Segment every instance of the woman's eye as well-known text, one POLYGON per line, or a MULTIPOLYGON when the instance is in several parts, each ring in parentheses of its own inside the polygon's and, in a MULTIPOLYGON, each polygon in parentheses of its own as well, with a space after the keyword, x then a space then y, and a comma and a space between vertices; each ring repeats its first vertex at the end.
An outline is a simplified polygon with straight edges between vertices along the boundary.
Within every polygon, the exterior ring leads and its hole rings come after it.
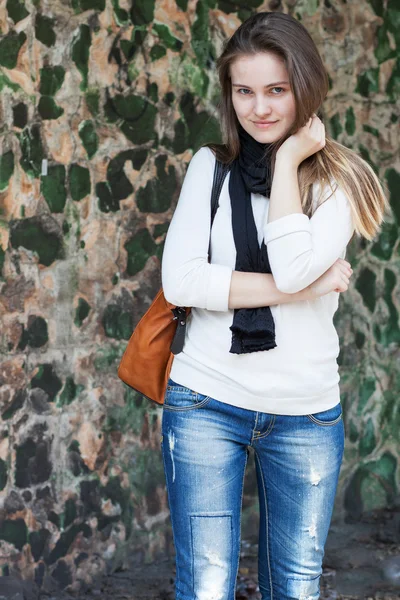
MULTIPOLYGON (((239 93, 243 92, 241 91, 248 92, 252 93, 251 92, 249 89, 245 88, 239 88, 238 90, 238 94, 239 93)), ((284 88, 280 87, 273 87, 275 88, 271 88, 271 90, 277 90, 284 91, 284 88)), ((279 93, 275 93, 272 95, 277 95, 282 92, 277 92, 279 93)), ((245 93, 243 94, 240 95, 250 95, 245 93)))

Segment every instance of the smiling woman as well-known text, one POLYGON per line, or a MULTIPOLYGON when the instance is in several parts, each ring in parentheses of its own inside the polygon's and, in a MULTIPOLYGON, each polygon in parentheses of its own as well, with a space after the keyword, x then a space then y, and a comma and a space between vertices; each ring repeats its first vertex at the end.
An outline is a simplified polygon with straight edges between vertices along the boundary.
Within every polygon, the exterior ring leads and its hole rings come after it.
POLYGON ((222 91, 220 109, 223 144, 210 144, 199 149, 191 159, 166 238, 162 260, 162 284, 166 300, 181 307, 192 307, 186 330, 183 351, 174 356, 163 407, 162 424, 162 450, 176 553, 176 600, 207 599, 233 600, 239 563, 243 482, 250 447, 254 449, 260 509, 258 561, 259 586, 262 600, 317 600, 325 545, 333 509, 344 446, 344 433, 338 371, 339 340, 333 321, 340 294, 347 291, 352 270, 345 258, 347 246, 354 233, 371 240, 381 225, 387 201, 377 176, 363 159, 328 136, 318 113, 328 90, 328 77, 317 48, 303 25, 285 13, 260 12, 246 20, 227 42, 216 64, 222 91), (227 172, 210 232, 210 198, 217 161, 225 164, 227 172))
POLYGON ((296 116, 295 98, 291 89, 284 61, 273 53, 260 53, 254 55, 239 57, 231 65, 230 69, 232 84, 232 103, 238 120, 244 129, 258 141, 262 143, 276 141, 280 139, 290 128, 296 116), (264 85, 264 81, 272 81, 264 85))

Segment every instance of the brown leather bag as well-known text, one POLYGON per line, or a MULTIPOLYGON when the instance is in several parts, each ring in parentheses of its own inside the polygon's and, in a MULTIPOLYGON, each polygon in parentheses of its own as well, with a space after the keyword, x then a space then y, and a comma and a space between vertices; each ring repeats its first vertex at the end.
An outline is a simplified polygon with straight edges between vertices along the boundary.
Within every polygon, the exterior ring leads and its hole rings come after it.
MULTIPOLYGON (((183 350, 186 327, 186 321, 191 311, 191 307, 178 307, 167 301, 161 288, 148 309, 138 322, 131 336, 118 368, 118 377, 125 383, 149 399, 163 405, 167 383, 174 356, 183 350)), ((211 199, 211 227, 218 207, 218 198, 228 169, 225 165, 216 159, 211 199)), ((210 245, 209 247, 208 259, 210 262, 210 245)))

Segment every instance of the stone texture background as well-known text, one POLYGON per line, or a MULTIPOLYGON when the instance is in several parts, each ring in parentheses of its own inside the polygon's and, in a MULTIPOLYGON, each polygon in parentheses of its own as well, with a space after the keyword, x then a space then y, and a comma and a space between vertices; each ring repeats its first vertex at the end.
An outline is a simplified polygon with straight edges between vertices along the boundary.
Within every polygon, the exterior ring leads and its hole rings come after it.
MULTIPOLYGON (((188 161, 202 143, 219 140, 215 62, 224 40, 252 11, 277 10, 291 13, 305 24, 318 45, 330 75, 331 89, 323 107, 328 134, 360 153, 374 167, 390 196, 392 216, 373 243, 352 242, 348 257, 355 271, 350 290, 342 295, 336 319, 342 342, 340 359, 347 444, 334 518, 357 521, 365 510, 396 503, 399 497, 398 434, 400 426, 399 317, 399 275, 400 175, 399 148, 400 17, 395 0, 348 1, 281 0, 134 0, 2 0, 0 4, 0 330, 0 562, 3 574, 20 574, 45 588, 77 588, 101 572, 122 565, 127 555, 147 562, 173 550, 160 448, 160 409, 122 384, 115 374, 118 363, 133 328, 159 288, 163 243, 188 161)), ((254 466, 250 460, 245 482, 243 535, 254 533, 259 523, 254 466)))

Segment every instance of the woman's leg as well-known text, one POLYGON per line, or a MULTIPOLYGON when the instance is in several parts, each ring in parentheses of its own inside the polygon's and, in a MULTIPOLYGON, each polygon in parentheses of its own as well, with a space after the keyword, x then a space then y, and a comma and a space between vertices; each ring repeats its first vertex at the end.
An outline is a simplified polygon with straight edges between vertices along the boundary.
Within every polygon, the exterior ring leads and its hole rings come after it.
POLYGON ((252 444, 254 448, 260 505, 259 566, 259 585, 263 600, 319 600, 319 586, 325 544, 331 519, 344 446, 344 430, 340 404, 332 408, 314 415, 292 416, 275 415, 273 426, 266 427, 271 415, 259 414, 259 435, 254 437, 252 444), (261 422, 265 418, 265 427, 261 422))
POLYGON ((240 524, 243 483, 248 454, 247 444, 249 440, 250 422, 247 428, 245 419, 241 418, 243 413, 250 413, 197 393, 170 380, 163 405, 162 426, 162 451, 176 556, 176 600, 234 600, 240 552, 240 524))

